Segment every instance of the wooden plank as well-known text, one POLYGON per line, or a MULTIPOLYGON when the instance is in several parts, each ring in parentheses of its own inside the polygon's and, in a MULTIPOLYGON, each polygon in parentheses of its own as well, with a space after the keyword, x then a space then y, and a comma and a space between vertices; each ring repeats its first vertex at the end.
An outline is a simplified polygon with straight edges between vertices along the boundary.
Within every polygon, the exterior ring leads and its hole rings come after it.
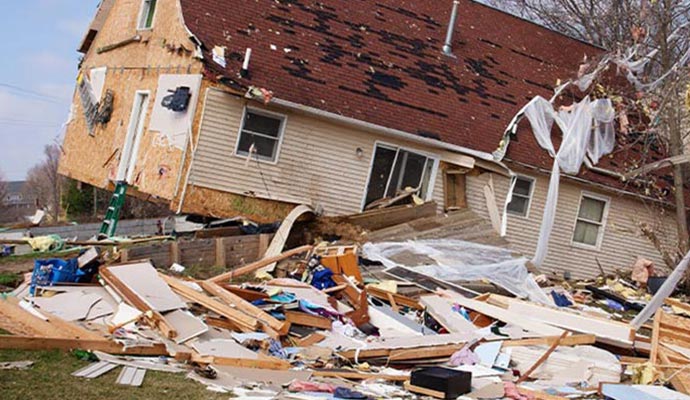
POLYGON ((328 318, 317 316, 311 315, 303 312, 293 311, 285 311, 284 313, 288 322, 292 324, 313 327, 326 330, 330 330, 332 327, 332 322, 328 318))
POLYGON ((19 335, 43 337, 54 337, 75 339, 102 339, 102 336, 74 324, 69 323, 56 316, 46 312, 40 312, 49 320, 46 321, 35 316, 22 308, 19 304, 19 300, 14 297, 6 297, 0 300, 0 327, 12 333, 19 335))
POLYGON ((214 282, 202 281, 200 283, 203 289, 230 305, 258 320, 262 325, 267 325, 272 329, 278 332, 282 335, 286 334, 289 329, 289 323, 285 323, 279 320, 250 303, 238 296, 224 289, 214 282))
POLYGON ((492 318, 518 326, 529 332, 535 333, 544 336, 559 336, 563 333, 562 329, 551 326, 539 321, 528 318, 527 315, 537 315, 539 314, 521 313, 514 313, 504 309, 490 305, 484 302, 468 299, 450 291, 441 291, 442 295, 449 298, 454 302, 464 307, 478 312, 492 318))
MULTIPOLYGON (((551 337, 547 337, 523 339, 509 340, 502 341, 502 346, 505 347, 528 346, 549 345, 560 338, 552 335, 551 337)), ((563 338, 559 343, 560 346, 574 346, 592 344, 596 343, 596 336, 589 334, 576 334, 563 338)))
POLYGON ((202 293, 196 291, 175 278, 159 273, 160 277, 177 293, 183 297, 204 307, 230 320, 245 332, 254 332, 258 327, 258 321, 254 318, 247 315, 202 293))
POLYGON ((660 308, 655 314, 654 318, 651 343, 650 356, 649 360, 654 364, 655 364, 659 361, 658 358, 659 340, 660 330, 660 324, 663 312, 660 308))
POLYGON ((260 234, 259 237, 257 253, 257 259, 260 259, 264 257, 268 248, 270 244, 270 241, 273 236, 272 234, 260 234))
POLYGON ((208 279, 208 281, 215 282, 228 281, 235 277, 240 276, 257 271, 259 269, 265 266, 282 260, 287 258, 307 252, 312 250, 314 246, 306 245, 293 249, 289 250, 278 255, 257 261, 236 269, 208 279))
POLYGON ((392 296, 396 304, 408 307, 417 310, 422 310, 425 308, 413 299, 402 295, 386 291, 382 289, 372 286, 367 286, 367 293, 371 296, 375 297, 382 300, 389 301, 389 296, 392 296))
POLYGON ((545 353, 537 359, 535 363, 524 373, 519 377, 516 383, 518 385, 528 379, 532 373, 544 363, 548 358, 556 349, 560 343, 569 333, 568 331, 564 331, 558 339, 552 343, 545 353))
POLYGON ((372 231, 378 230, 408 222, 412 220, 429 217, 436 215, 437 207, 435 202, 431 201, 419 206, 415 206, 405 205, 366 211, 362 213, 344 217, 344 221, 351 224, 359 226, 367 230, 372 231))
POLYGON ((311 370, 312 376, 342 379, 357 380, 379 379, 396 382, 402 382, 410 380, 408 375, 395 375, 372 373, 366 373, 353 370, 339 369, 317 369, 315 370, 311 370))
POLYGON ((258 300, 266 299, 270 297, 268 294, 254 290, 246 289, 240 287, 227 284, 219 284, 219 286, 228 291, 242 298, 247 301, 252 302, 258 300))
POLYGON ((424 296, 420 297, 420 304, 424 306, 427 312, 449 332, 454 333, 474 332, 477 328, 474 324, 452 309, 452 303, 448 300, 436 295, 432 295, 430 296, 424 296))
POLYGON ((150 322, 152 326, 158 328, 168 339, 173 339, 178 335, 173 326, 159 312, 155 310, 137 294, 125 284, 107 268, 100 268, 99 273, 102 279, 114 290, 129 304, 140 311, 145 312, 149 312, 153 317, 144 317, 150 322))
POLYGON ((69 339, 60 337, 56 338, 52 337, 36 337, 18 336, 0 335, 0 349, 46 350, 70 350, 74 349, 95 350, 106 352, 112 354, 128 355, 151 356, 167 356, 169 354, 165 345, 161 343, 156 343, 151 346, 125 347, 113 341, 102 339, 97 340, 91 339, 69 339))
POLYGON ((445 399, 446 397, 445 393, 443 392, 417 386, 413 385, 408 381, 404 381, 404 388, 408 391, 414 393, 432 397, 440 399, 445 399))
POLYGON ((215 265, 221 267, 226 267, 226 258, 224 238, 220 237, 215 240, 215 265))
POLYGON ((266 356, 260 357, 256 359, 242 358, 215 357, 213 356, 202 356, 195 352, 192 354, 191 361, 200 364, 211 364, 218 365, 239 367, 278 370, 287 370, 291 368, 291 364, 284 360, 266 356))
POLYGON ((326 336, 317 332, 315 332, 300 340, 297 340, 297 345, 300 347, 308 347, 313 345, 322 341, 326 338, 326 336))
POLYGON ((630 325, 614 321, 606 320, 587 315, 581 315, 554 309, 510 298, 508 312, 524 319, 524 316, 530 316, 544 323, 561 328, 576 332, 596 335, 598 339, 606 339, 625 346, 631 345, 634 339, 635 331, 630 325))

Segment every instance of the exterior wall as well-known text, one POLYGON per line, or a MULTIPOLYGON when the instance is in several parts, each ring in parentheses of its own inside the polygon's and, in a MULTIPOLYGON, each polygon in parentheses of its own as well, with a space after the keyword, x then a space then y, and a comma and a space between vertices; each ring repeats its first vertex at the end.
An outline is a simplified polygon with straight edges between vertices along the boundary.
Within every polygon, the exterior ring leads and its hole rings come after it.
MULTIPOLYGON (((163 145, 158 134, 147 130, 155 99, 159 74, 200 74, 202 67, 201 62, 193 58, 191 51, 194 47, 182 23, 177 0, 158 1, 152 29, 137 31, 136 27, 142 0, 117 0, 113 6, 83 61, 82 70, 87 72, 94 68, 107 67, 104 89, 111 89, 114 94, 114 108, 109 124, 96 126, 93 136, 89 135, 78 92, 74 94, 72 119, 67 126, 59 170, 60 174, 103 188, 108 188, 117 170, 121 150, 126 138, 135 92, 139 90, 150 92, 145 128, 137 158, 135 174, 138 178, 135 186, 141 192, 168 200, 174 197, 178 176, 183 160, 184 149, 163 145), (120 42, 134 36, 139 34, 143 40, 99 54, 97 48, 120 42), (182 46, 190 51, 180 50, 182 46)), ((197 104, 197 116, 200 108, 197 104)))
MULTIPOLYGON (((540 269, 543 272, 555 272, 560 275, 568 270, 574 278, 590 278, 600 274, 597 264, 597 258, 606 272, 613 272, 617 269, 628 270, 638 256, 648 258, 661 268, 665 265, 659 253, 647 238, 642 235, 638 226, 641 221, 660 228, 663 232, 662 240, 669 246, 676 241, 675 225, 671 214, 667 214, 659 221, 658 210, 636 198, 615 193, 598 190, 562 177, 554 227, 549 244, 549 253, 540 269), (599 250, 587 249, 571 244, 582 191, 609 197, 609 209, 599 250)), ((548 176, 526 171, 523 175, 536 178, 534 190, 528 215, 526 218, 508 214, 507 238, 513 248, 529 257, 535 253, 548 189, 548 176)), ((488 213, 483 188, 487 183, 490 173, 468 176, 467 184, 468 206, 482 216, 488 219, 488 213)), ((502 209, 508 189, 508 179, 493 174, 493 180, 497 195, 497 202, 502 209)))
MULTIPOLYGON (((442 153, 437 150, 399 141, 392 138, 342 126, 293 112, 271 109, 287 116, 277 163, 249 161, 234 154, 246 100, 211 88, 206 95, 198 145, 192 167, 189 184, 218 191, 280 201, 285 203, 319 205, 323 207, 326 215, 340 215, 360 212, 368 180, 374 146, 377 141, 404 147, 431 155, 442 153), (357 148, 362 149, 363 155, 357 156, 357 148)), ((436 173, 432 197, 441 207, 443 203, 443 192, 442 173, 436 173)), ((260 108, 257 103, 252 102, 251 107, 260 108)), ((231 207, 227 212, 241 211, 231 207)))

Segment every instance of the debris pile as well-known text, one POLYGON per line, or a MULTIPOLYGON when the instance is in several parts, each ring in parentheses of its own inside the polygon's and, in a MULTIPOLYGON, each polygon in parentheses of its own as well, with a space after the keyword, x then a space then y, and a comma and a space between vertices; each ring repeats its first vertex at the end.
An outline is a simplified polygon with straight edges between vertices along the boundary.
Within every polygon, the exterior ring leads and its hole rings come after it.
POLYGON ((186 277, 184 265, 154 265, 150 260, 114 261, 91 248, 73 261, 42 260, 19 288, 0 299, 0 328, 12 333, 1 337, 0 348, 45 349, 83 349, 95 362, 72 375, 90 380, 120 367, 117 384, 137 386, 145 384, 147 370, 181 373, 215 391, 272 398, 317 399, 413 398, 522 399, 606 398, 615 399, 690 399, 690 306, 677 298, 666 298, 662 307, 649 311, 657 302, 635 282, 647 284, 654 268, 642 259, 635 265, 632 280, 620 278, 587 282, 552 282, 527 269, 523 260, 502 247, 444 238, 357 244, 321 243, 282 250, 289 232, 289 227, 277 233, 263 258, 204 280, 186 277), (639 329, 629 322, 640 312, 655 315, 639 329), (68 273, 80 277, 67 282, 54 276, 68 273))

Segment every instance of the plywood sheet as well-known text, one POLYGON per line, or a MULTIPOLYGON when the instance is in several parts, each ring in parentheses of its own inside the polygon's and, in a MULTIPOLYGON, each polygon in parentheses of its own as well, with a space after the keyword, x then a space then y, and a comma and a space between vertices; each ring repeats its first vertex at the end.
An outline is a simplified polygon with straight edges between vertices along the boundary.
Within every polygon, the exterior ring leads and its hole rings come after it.
POLYGON ((183 308, 185 308, 185 304, 169 287, 159 276, 154 267, 149 263, 139 263, 126 265, 109 267, 108 270, 133 291, 148 305, 155 311, 163 312, 183 308))

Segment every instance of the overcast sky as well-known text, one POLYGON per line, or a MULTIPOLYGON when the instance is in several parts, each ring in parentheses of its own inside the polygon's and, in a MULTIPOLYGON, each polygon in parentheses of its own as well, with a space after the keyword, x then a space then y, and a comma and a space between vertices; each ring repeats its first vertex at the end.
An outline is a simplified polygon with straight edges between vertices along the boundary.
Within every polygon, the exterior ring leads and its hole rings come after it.
POLYGON ((98 0, 0 0, 0 53, 2 57, 0 64, 0 142, 0 170, 7 180, 22 180, 30 167, 41 160, 44 145, 63 138, 61 128, 67 117, 75 82, 79 54, 76 49, 97 7, 98 0))

